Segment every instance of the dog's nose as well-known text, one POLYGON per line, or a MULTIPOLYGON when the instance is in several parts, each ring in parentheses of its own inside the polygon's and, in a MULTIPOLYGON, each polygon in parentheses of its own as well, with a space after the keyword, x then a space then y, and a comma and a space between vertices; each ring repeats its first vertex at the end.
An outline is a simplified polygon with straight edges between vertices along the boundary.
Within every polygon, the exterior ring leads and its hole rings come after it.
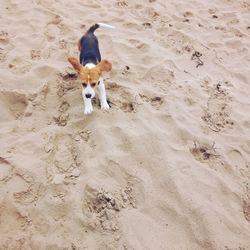
POLYGON ((87 98, 91 98, 91 94, 85 94, 86 99, 87 98))

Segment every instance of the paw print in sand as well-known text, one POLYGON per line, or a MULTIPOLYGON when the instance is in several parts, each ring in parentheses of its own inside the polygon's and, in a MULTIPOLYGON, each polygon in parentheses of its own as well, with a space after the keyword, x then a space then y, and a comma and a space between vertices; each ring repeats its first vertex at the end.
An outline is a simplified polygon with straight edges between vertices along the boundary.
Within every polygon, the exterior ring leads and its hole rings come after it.
POLYGON ((162 97, 157 96, 153 97, 149 97, 143 94, 139 94, 140 98, 144 101, 149 103, 158 110, 163 103, 164 102, 162 97))
POLYGON ((30 55, 31 59, 34 60, 40 60, 41 59, 41 55, 39 54, 41 54, 40 50, 31 50, 30 55))

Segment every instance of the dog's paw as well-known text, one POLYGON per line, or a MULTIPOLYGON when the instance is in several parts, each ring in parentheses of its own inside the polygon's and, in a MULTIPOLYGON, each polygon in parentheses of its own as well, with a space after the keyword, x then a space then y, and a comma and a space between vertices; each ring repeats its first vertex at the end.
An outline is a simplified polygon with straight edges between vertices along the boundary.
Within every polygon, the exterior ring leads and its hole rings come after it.
POLYGON ((90 107, 85 107, 84 112, 85 115, 87 115, 93 112, 93 107, 92 106, 90 107))
POLYGON ((108 103, 107 102, 103 102, 102 104, 101 102, 101 109, 104 110, 108 110, 110 107, 108 103))

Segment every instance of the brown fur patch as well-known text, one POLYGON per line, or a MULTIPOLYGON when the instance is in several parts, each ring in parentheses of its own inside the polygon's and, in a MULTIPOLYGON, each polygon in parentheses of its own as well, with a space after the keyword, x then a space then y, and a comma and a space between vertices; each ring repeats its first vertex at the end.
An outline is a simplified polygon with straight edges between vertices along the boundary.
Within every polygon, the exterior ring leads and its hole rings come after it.
POLYGON ((99 67, 101 71, 106 71, 107 72, 111 71, 112 67, 112 64, 107 60, 103 60, 96 66, 99 67))
POLYGON ((72 57, 69 57, 68 60, 76 71, 79 73, 82 67, 82 65, 78 62, 76 58, 72 57))
POLYGON ((81 82, 86 83, 97 83, 101 75, 101 72, 99 68, 95 67, 91 69, 87 69, 86 67, 82 67, 81 71, 80 69, 79 77, 81 81, 81 82))
POLYGON ((73 57, 69 57, 68 60, 77 72, 78 72, 81 83, 97 83, 103 71, 109 72, 112 68, 112 64, 107 60, 102 60, 96 67, 89 69, 80 64, 77 59, 73 57))

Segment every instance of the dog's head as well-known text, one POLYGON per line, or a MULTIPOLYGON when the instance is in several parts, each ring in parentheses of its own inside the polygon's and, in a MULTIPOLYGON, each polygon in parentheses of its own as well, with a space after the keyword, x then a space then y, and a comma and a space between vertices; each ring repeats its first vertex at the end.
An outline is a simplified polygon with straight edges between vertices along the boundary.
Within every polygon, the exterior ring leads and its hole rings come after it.
POLYGON ((84 90, 84 94, 86 98, 92 98, 96 95, 94 90, 97 85, 98 85, 98 81, 100 77, 104 71, 109 72, 112 68, 112 64, 107 60, 103 60, 94 67, 90 69, 85 67, 81 64, 79 63, 77 59, 73 57, 69 57, 68 60, 77 72, 82 85, 84 90))

